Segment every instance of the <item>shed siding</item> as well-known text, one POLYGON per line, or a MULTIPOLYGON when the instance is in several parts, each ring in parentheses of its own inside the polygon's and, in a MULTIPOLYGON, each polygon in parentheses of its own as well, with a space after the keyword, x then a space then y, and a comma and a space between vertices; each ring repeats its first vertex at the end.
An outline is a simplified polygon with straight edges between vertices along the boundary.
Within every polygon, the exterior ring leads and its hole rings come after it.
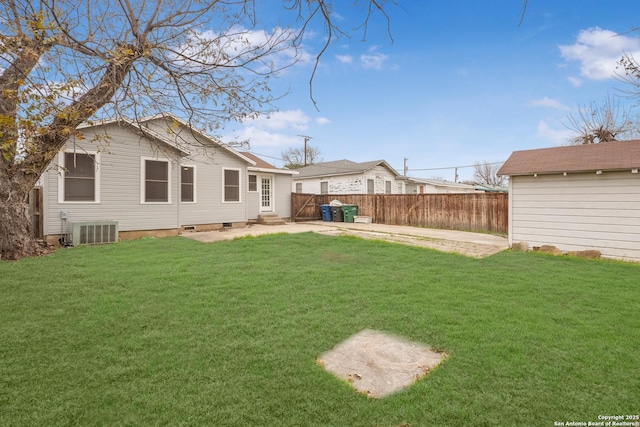
POLYGON ((593 173, 561 175, 515 176, 511 177, 511 229, 510 238, 511 242, 526 241, 530 246, 553 245, 564 251, 595 249, 600 250, 605 257, 640 261, 640 175, 627 172, 605 172, 600 175, 593 173))

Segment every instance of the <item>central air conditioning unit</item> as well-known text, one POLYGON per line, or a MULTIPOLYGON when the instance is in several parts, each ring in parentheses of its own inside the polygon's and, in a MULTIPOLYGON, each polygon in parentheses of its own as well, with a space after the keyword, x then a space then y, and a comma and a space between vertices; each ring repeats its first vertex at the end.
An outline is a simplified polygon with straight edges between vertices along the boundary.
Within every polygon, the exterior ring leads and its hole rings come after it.
POLYGON ((92 222, 75 222, 68 225, 68 229, 70 230, 69 238, 71 245, 88 245, 113 243, 118 241, 118 223, 114 221, 96 221, 92 222))

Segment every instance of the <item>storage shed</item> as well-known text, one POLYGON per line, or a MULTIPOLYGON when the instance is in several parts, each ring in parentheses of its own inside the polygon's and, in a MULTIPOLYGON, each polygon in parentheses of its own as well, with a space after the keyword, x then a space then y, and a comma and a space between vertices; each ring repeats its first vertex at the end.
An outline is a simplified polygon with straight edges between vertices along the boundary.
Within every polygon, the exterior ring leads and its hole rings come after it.
POLYGON ((509 243, 526 242, 530 248, 545 245, 552 245, 564 251, 599 250, 604 257, 640 262, 640 140, 630 140, 584 145, 566 146, 513 152, 497 174, 509 176, 509 243))

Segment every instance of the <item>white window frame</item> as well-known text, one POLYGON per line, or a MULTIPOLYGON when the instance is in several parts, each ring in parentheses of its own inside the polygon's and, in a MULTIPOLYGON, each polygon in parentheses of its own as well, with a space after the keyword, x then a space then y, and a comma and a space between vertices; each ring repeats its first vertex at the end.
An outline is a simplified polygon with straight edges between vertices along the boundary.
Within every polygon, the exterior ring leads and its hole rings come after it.
POLYGON ((197 166, 194 164, 181 164, 180 167, 181 168, 180 173, 180 199, 179 199, 181 203, 197 203, 197 166), (184 167, 193 168, 193 201, 182 201, 182 168, 184 167))
POLYGON ((58 203, 63 204, 97 204, 101 203, 100 184, 100 152, 96 151, 90 151, 74 149, 66 149, 59 152, 58 160, 58 164, 61 168, 65 168, 65 153, 74 153, 92 155, 94 156, 94 165, 95 169, 94 176, 94 201, 67 201, 64 199, 65 187, 65 179, 66 173, 63 169, 58 175, 58 203))
POLYGON ((248 189, 247 191, 252 192, 259 192, 258 182, 259 178, 259 175, 255 173, 249 173, 248 175, 248 179, 247 183, 248 189), (256 183, 256 188, 255 190, 251 190, 250 185, 251 187, 250 178, 252 176, 254 176, 256 180, 255 185, 256 183))
POLYGON ((170 160, 166 158, 154 157, 149 157, 141 156, 140 160, 141 164, 140 171, 140 204, 157 205, 167 205, 172 203, 172 164, 170 160), (166 202, 146 202, 146 188, 145 184, 146 180, 146 161, 156 161, 163 162, 167 163, 168 169, 168 193, 166 202))
POLYGON ((295 183, 296 188, 295 191, 297 193, 302 193, 303 185, 303 183, 299 182, 297 183, 295 183))
POLYGON ((243 198, 242 195, 243 190, 242 189, 242 172, 240 168, 222 168, 221 173, 222 193, 221 197, 222 203, 227 204, 235 204, 242 203, 243 198), (238 189, 239 193, 238 196, 239 200, 235 201, 236 200, 230 201, 225 200, 225 189, 226 185, 225 178, 225 171, 238 171, 238 189))
POLYGON ((329 194, 329 182, 327 181, 320 181, 320 194, 329 194), (323 184, 327 185, 326 186, 326 192, 323 192, 323 184))

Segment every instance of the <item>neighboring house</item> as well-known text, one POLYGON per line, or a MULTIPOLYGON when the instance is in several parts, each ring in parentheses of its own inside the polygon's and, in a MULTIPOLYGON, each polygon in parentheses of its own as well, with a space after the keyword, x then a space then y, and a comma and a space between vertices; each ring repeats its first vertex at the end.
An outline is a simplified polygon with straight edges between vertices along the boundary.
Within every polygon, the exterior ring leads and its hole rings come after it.
POLYGON ((55 242, 75 230, 74 224, 106 221, 117 224, 120 238, 132 238, 147 235, 175 235, 185 230, 208 230, 224 227, 243 227, 249 221, 257 219, 260 213, 274 213, 286 218, 290 218, 290 177, 296 172, 278 170, 256 158, 220 144, 213 138, 192 128, 182 120, 165 113, 135 122, 128 120, 109 120, 78 127, 84 138, 71 138, 42 177, 44 222, 43 231, 48 242, 55 242))
POLYGON ((640 146, 640 140, 635 140, 520 151, 514 152, 497 173, 509 176, 509 244, 525 241, 531 247, 552 245, 564 251, 599 250, 604 257, 640 261, 640 146))
POLYGON ((471 185, 443 180, 402 177, 404 181, 404 194, 418 194, 461 193, 465 193, 482 192, 477 190, 475 186, 471 185))
POLYGON ((317 163, 299 169, 299 175, 293 177, 292 192, 312 194, 402 194, 404 190, 404 182, 398 173, 385 160, 379 160, 359 163, 346 160, 339 160, 330 162, 317 163))

